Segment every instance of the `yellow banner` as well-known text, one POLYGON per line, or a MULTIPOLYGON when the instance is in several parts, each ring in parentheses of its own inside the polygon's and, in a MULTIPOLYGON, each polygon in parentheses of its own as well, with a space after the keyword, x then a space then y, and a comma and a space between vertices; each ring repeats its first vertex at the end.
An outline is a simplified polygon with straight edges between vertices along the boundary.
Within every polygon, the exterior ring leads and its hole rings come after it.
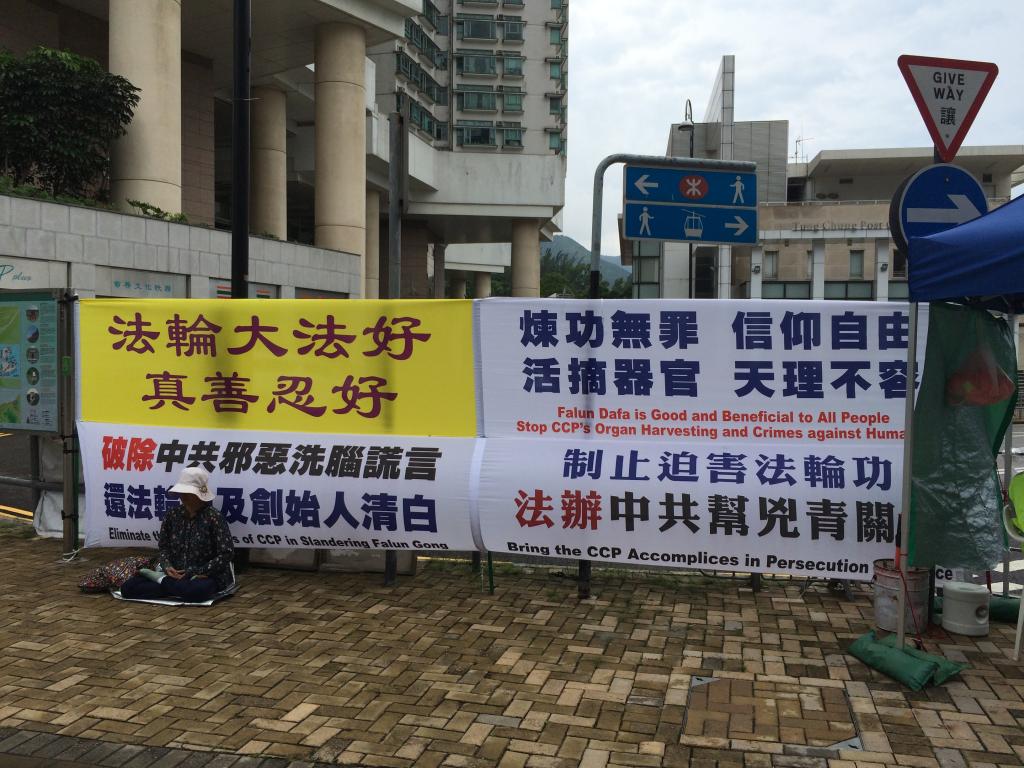
POLYGON ((80 301, 80 414, 85 421, 171 426, 309 432, 458 436, 476 435, 471 300, 191 300, 169 299, 118 300, 98 299, 80 301))

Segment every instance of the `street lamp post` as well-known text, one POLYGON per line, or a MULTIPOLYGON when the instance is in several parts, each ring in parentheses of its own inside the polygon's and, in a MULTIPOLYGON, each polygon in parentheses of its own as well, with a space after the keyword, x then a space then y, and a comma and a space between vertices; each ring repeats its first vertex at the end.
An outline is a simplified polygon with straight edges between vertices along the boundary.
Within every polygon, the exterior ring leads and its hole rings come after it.
MULTIPOLYGON (((687 99, 685 104, 684 119, 679 125, 678 130, 689 133, 689 146, 688 157, 694 158, 694 143, 695 125, 692 118, 692 105, 690 99, 687 99)), ((688 242, 688 298, 694 298, 694 267, 693 244, 688 242)))

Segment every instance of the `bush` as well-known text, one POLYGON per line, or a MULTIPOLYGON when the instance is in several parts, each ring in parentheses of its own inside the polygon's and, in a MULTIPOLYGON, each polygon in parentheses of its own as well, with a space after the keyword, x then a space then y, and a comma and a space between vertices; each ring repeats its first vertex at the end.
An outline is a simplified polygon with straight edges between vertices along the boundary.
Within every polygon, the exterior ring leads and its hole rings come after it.
POLYGON ((107 72, 95 61, 69 52, 39 47, 20 58, 0 51, 0 173, 11 177, 15 185, 33 183, 55 196, 81 196, 105 187, 109 176, 109 151, 112 141, 125 134, 139 100, 139 90, 124 78, 107 72))

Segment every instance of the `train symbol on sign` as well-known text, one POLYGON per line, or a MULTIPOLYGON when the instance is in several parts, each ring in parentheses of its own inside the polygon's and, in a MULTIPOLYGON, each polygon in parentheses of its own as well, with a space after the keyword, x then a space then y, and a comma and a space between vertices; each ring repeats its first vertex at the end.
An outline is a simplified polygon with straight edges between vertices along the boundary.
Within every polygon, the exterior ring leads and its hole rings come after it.
POLYGON ((685 198, 696 200, 703 198, 708 193, 708 183, 705 177, 698 175, 689 175, 682 178, 679 183, 679 189, 685 198))

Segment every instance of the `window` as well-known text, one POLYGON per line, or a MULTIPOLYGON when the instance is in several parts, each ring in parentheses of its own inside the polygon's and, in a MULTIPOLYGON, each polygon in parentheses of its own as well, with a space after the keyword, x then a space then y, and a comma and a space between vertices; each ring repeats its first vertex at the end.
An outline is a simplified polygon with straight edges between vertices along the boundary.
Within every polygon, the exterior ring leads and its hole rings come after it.
POLYGON ((659 298, 661 293, 660 280, 661 242, 655 241, 639 241, 632 243, 633 255, 633 292, 634 298, 659 298))
POLYGON ((907 263, 906 254, 898 250, 892 250, 891 271, 892 277, 901 277, 905 278, 907 275, 907 263))
POLYGON ((824 298, 830 300, 873 300, 873 285, 869 282, 826 281, 824 298))
POLYGON ((906 300, 909 298, 908 283, 905 281, 897 281, 895 282, 889 282, 888 286, 889 296, 889 300, 906 300))
POLYGON ((457 20, 458 39, 497 40, 496 24, 493 19, 485 16, 473 17, 466 15, 460 15, 457 20))
POLYGON ((524 22, 517 20, 508 20, 503 22, 504 31, 503 34, 503 40, 506 41, 520 42, 524 40, 524 32, 525 26, 524 22))
POLYGON ((495 93, 491 91, 459 91, 457 94, 458 106, 460 109, 468 111, 497 111, 497 97, 495 93))
POLYGON ((503 59, 503 72, 504 76, 523 77, 523 67, 525 59, 522 57, 510 56, 506 55, 503 59))
POLYGON ((524 0, 503 0, 503 6, 510 8, 518 8, 520 9, 524 7, 524 0))
POLYGON ((503 133, 503 146, 510 148, 521 149, 523 146, 523 129, 518 126, 507 126, 502 129, 503 133))
POLYGON ((447 90, 429 76, 423 68, 404 52, 398 51, 397 56, 397 71, 405 77, 424 95, 437 105, 447 105, 447 90))
POLYGON ((523 93, 519 92, 509 92, 507 91, 503 93, 503 111, 508 112, 523 112, 523 93))
POLYGON ((437 32, 443 35, 448 35, 448 18, 442 14, 434 3, 429 0, 423 0, 423 15, 427 21, 431 24, 437 32))
POLYGON ((762 275, 763 279, 774 280, 778 277, 778 250, 766 250, 763 254, 763 268, 762 275))
POLYGON ((549 149, 559 151, 562 147, 562 139, 561 134, 557 133, 549 133, 549 149))
POLYGON ((549 42, 554 45, 561 45, 561 28, 553 26, 549 28, 549 42))
POLYGON ((851 279, 862 279, 864 276, 864 250, 850 250, 850 268, 849 275, 851 279))
POLYGON ((475 75, 497 75, 497 65, 496 58, 493 54, 480 52, 482 53, 462 53, 457 55, 456 62, 456 70, 458 74, 475 75))
POLYGON ((550 77, 553 79, 560 79, 562 76, 562 65, 561 61, 550 61, 550 77))
POLYGON ((551 0, 551 9, 561 9, 563 6, 563 0, 551 0))
POLYGON ((809 299, 811 294, 810 282, 765 282, 762 287, 762 298, 767 299, 809 299))
POLYGON ((808 280, 812 280, 814 276, 814 258, 813 249, 808 249, 806 253, 807 258, 806 267, 806 275, 808 280))
POLYGON ((562 96, 553 96, 549 98, 549 113, 559 115, 562 113, 562 96))
POLYGON ((414 23, 410 18, 405 21, 405 35, 410 44, 431 60, 435 67, 442 68, 447 67, 447 55, 440 47, 436 45, 420 26, 414 23))
POLYGON ((479 121, 459 120, 456 126, 457 143, 462 146, 496 146, 495 130, 492 123, 487 121, 479 121))

